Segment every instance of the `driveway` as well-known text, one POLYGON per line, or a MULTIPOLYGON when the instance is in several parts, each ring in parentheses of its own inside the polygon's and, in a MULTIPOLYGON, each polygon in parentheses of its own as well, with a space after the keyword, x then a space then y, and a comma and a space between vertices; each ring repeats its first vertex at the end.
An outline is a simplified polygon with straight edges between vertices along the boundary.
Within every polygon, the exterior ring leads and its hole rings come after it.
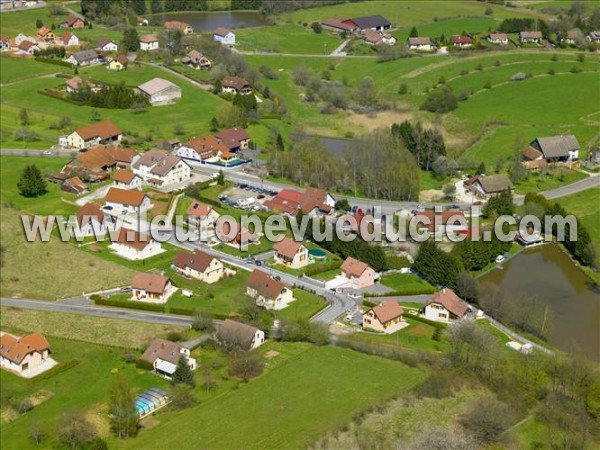
POLYGON ((99 199, 103 199, 110 188, 115 186, 111 183, 98 189, 82 197, 78 198, 75 202, 79 207, 99 199))

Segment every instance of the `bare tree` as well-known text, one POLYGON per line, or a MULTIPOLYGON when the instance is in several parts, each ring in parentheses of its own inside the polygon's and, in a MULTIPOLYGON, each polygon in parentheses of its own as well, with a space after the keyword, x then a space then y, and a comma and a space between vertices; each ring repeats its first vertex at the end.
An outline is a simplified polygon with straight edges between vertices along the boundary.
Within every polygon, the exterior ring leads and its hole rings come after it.
POLYGON ((57 432, 60 442, 69 448, 74 450, 89 442, 95 438, 97 433, 94 425, 87 420, 82 412, 78 410, 72 410, 63 414, 59 420, 57 426, 57 432))

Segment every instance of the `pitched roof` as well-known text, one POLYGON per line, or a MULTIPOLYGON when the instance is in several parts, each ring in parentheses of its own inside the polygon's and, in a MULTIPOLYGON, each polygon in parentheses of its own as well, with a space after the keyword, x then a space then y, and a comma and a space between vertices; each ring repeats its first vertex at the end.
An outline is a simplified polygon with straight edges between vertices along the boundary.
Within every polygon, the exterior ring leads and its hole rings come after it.
POLYGON ((186 57, 184 59, 188 58, 187 59, 188 62, 199 63, 199 61, 203 58, 205 58, 203 54, 200 52, 196 50, 191 50, 191 51, 187 53, 186 57))
POLYGON ((194 270, 202 273, 205 272, 215 258, 211 255, 201 250, 197 249, 192 253, 183 251, 178 254, 174 260, 173 265, 179 268, 184 269, 188 267, 194 270))
POLYGON ((101 146, 96 146, 84 152, 79 152, 75 158, 85 167, 90 170, 95 171, 102 170, 107 167, 115 166, 115 160, 107 151, 105 147, 100 145, 101 146))
POLYGON ((108 191, 105 197, 106 202, 116 203, 131 206, 140 206, 143 202, 146 196, 143 192, 136 190, 132 190, 122 189, 115 187, 111 187, 108 191))
POLYGON ((141 42, 148 43, 156 42, 159 40, 157 36, 149 34, 150 35, 143 35, 139 37, 139 41, 141 42))
POLYGON ((574 135, 558 135, 560 136, 543 137, 537 138, 531 143, 534 147, 539 147, 539 150, 543 153, 545 158, 569 157, 569 151, 575 151, 580 149, 579 143, 574 135))
POLYGON ((215 134, 215 137, 219 139, 220 141, 230 149, 235 149, 239 147, 241 142, 250 139, 248 132, 244 128, 238 127, 233 127, 219 132, 215 134))
POLYGON ((107 45, 112 43, 115 44, 115 43, 113 40, 105 38, 103 38, 99 40, 97 44, 97 48, 103 48, 107 45))
POLYGON ((458 35, 454 35, 456 36, 452 36, 452 41, 451 39, 452 44, 463 44, 472 43, 472 39, 470 37, 466 36, 458 35))
POLYGON ((77 222, 80 227, 87 223, 90 223, 94 219, 100 223, 104 222, 104 213, 98 205, 94 203, 87 203, 79 208, 76 214, 77 222), (84 218, 87 218, 86 223, 84 223, 84 218))
POLYGON ((191 25, 187 24, 187 23, 175 20, 170 20, 172 21, 166 21, 164 24, 164 28, 171 29, 173 29, 183 31, 187 28, 191 28, 191 25))
POLYGON ((31 41, 25 40, 26 41, 22 41, 19 45, 18 48, 22 50, 27 51, 33 46, 37 46, 37 44, 31 41))
POLYGON ((223 87, 228 87, 233 88, 237 90, 240 90, 246 87, 251 87, 250 85, 244 78, 240 77, 232 76, 228 76, 223 79, 221 83, 223 87))
POLYGON ((8 42, 9 40, 7 36, 5 35, 0 35, 0 42, 8 42))
POLYGON ((366 270, 370 268, 368 264, 351 257, 348 257, 344 262, 341 267, 342 272, 355 277, 360 277, 366 270))
POLYGON ((122 169, 116 171, 113 176, 113 181, 120 182, 120 183, 129 184, 137 175, 130 170, 126 170, 122 169))
POLYGON ((432 45, 432 43, 429 37, 409 37, 408 40, 409 45, 413 46, 422 45, 432 45))
POLYGON ((322 23, 323 26, 327 26, 333 28, 335 28, 346 31, 352 31, 356 28, 355 27, 349 24, 345 23, 340 19, 336 18, 329 18, 331 19, 324 20, 322 23))
POLYGON ((94 50, 84 50, 72 54, 72 57, 79 63, 85 62, 86 61, 90 61, 98 58, 98 53, 94 50))
POLYGON ((302 193, 291 189, 283 189, 274 197, 264 202, 263 205, 271 210, 279 211, 283 213, 294 214, 296 213, 300 203, 302 199, 302 193))
POLYGON ((77 176, 73 176, 65 180, 63 184, 70 187, 79 193, 81 193, 87 189, 87 187, 85 183, 77 176))
POLYGON ((161 150, 156 149, 152 149, 141 154, 139 158, 132 164, 133 168, 137 169, 143 166, 151 167, 159 161, 163 159, 167 154, 167 153, 161 150))
POLYGON ((84 85, 84 81, 78 76, 74 76, 66 81, 65 84, 69 87, 74 90, 78 90, 83 83, 84 85))
POLYGON ((532 161, 538 159, 538 158, 543 156, 543 153, 539 150, 531 146, 528 146, 522 153, 523 156, 528 160, 532 161))
POLYGON ((507 189, 511 190, 515 188, 512 183, 506 174, 496 174, 483 177, 484 176, 478 176, 475 182, 479 182, 481 186, 485 193, 496 193, 501 192, 507 189))
POLYGON ((171 88, 175 88, 180 90, 180 87, 173 83, 169 81, 162 78, 157 77, 142 84, 138 86, 138 89, 149 95, 153 95, 158 93, 166 89, 171 88))
POLYGON ((126 55, 122 54, 116 57, 115 60, 123 65, 127 65, 129 61, 126 55))
POLYGON ((285 237, 283 239, 277 242, 273 245, 273 249, 275 253, 283 255, 284 257, 292 259, 299 251, 303 244, 292 239, 285 237))
POLYGON ((137 151, 131 148, 123 147, 107 146, 109 147, 105 147, 108 153, 115 161, 119 162, 130 163, 135 155, 137 155, 137 151))
POLYGON ((18 337, 8 333, 2 333, 0 336, 0 356, 9 360, 19 365, 24 359, 28 355, 35 352, 42 352, 50 348, 47 340, 43 335, 38 333, 21 337, 18 337))
POLYGON ((466 303, 459 297, 456 294, 453 290, 448 288, 444 288, 431 296, 424 305, 425 307, 433 303, 437 303, 442 305, 446 309, 453 314, 459 317, 461 317, 465 315, 469 309, 468 303, 466 303))
POLYGON ((50 33, 53 33, 51 29, 44 26, 43 26, 38 30, 37 34, 41 36, 45 36, 50 33))
POLYGON ((63 42, 67 42, 70 41, 71 37, 72 37, 75 35, 71 32, 67 31, 61 35, 61 39, 63 42))
POLYGON ((502 41, 504 40, 508 40, 508 35, 505 33, 490 33, 489 36, 490 40, 494 41, 498 40, 502 41))
POLYGON ((361 17, 349 19, 344 21, 345 22, 351 21, 359 27, 357 28, 363 29, 381 27, 389 27, 393 24, 386 19, 380 15, 373 15, 369 16, 361 17))
POLYGON ((401 316, 404 314, 404 310, 400 307, 397 301, 393 300, 388 300, 384 302, 371 308, 371 310, 379 321, 380 323, 384 324, 401 316))
POLYGON ((212 135, 208 135, 195 138, 184 143, 183 142, 183 146, 191 148, 197 152, 201 157, 203 159, 213 157, 216 153, 223 152, 227 151, 229 148, 225 145, 216 137, 212 135))
POLYGON ((158 359, 164 360, 176 365, 181 357, 181 351, 183 347, 180 344, 162 339, 154 339, 145 351, 141 358, 153 365, 157 358, 158 359))
POLYGON ((83 19, 72 14, 68 14, 70 15, 65 19, 64 23, 65 23, 69 26, 71 26, 78 21, 83 21, 83 19))
POLYGON ((133 230, 127 229, 123 227, 119 229, 119 233, 115 242, 119 244, 128 246, 141 251, 152 241, 151 237, 143 233, 138 232, 137 230, 133 230))
POLYGON ((147 273, 139 273, 134 276, 132 283, 132 288, 137 290, 141 290, 152 293, 157 294, 163 294, 170 280, 167 276, 157 274, 147 273))
POLYGON ((364 38, 367 42, 375 44, 379 42, 383 39, 384 35, 384 34, 374 30, 368 29, 362 32, 364 38))
POLYGON ((308 187, 305 191, 303 195, 302 199, 300 203, 300 208, 304 214, 310 213, 313 209, 317 208, 320 210, 328 212, 331 210, 331 206, 330 206, 325 203, 328 195, 325 190, 311 187, 308 187))
POLYGON ((256 290, 259 295, 267 299, 276 299, 286 287, 283 283, 274 279, 267 273, 255 268, 247 280, 246 285, 251 288, 256 290))
POLYGON ((541 39, 542 35, 541 31, 521 31, 520 34, 520 38, 523 39, 541 39))
POLYGON ((234 340, 240 342, 245 347, 249 349, 256 333, 259 329, 253 326, 227 319, 219 326, 218 326, 216 334, 219 341, 225 341, 234 340))
POLYGON ((151 169, 150 173, 157 176, 162 177, 166 176, 176 165, 183 161, 182 159, 176 156, 172 155, 167 155, 156 163, 154 167, 151 169))
POLYGON ((193 201, 187 209, 186 212, 187 216, 199 217, 201 218, 206 217, 209 215, 213 208, 209 205, 202 203, 198 201, 193 201))
POLYGON ((88 125, 84 127, 77 129, 76 132, 84 141, 90 140, 97 137, 103 140, 115 137, 123 133, 109 118, 100 122, 88 125))
POLYGON ((214 32, 214 35, 217 35, 223 37, 227 36, 227 34, 232 33, 232 31, 226 28, 222 27, 218 27, 214 32))

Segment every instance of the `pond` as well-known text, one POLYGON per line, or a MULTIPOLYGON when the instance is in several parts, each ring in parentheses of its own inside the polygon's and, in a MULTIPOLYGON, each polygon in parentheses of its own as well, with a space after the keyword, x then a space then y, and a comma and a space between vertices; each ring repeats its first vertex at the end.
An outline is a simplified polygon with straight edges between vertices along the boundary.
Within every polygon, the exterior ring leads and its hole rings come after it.
POLYGON ((537 248, 524 251, 503 265, 503 269, 494 270, 478 279, 483 283, 492 283, 515 295, 515 299, 524 294, 534 296, 548 305, 553 313, 553 322, 550 343, 559 349, 568 350, 576 348, 595 361, 600 361, 600 291, 557 245, 548 244, 537 248))
POLYGON ((160 16, 163 23, 168 20, 177 20, 187 23, 193 27, 194 31, 202 32, 203 31, 211 31, 219 27, 230 28, 257 27, 267 25, 267 17, 258 12, 247 11, 243 12, 226 11, 220 12, 193 12, 171 13, 165 13, 160 16))

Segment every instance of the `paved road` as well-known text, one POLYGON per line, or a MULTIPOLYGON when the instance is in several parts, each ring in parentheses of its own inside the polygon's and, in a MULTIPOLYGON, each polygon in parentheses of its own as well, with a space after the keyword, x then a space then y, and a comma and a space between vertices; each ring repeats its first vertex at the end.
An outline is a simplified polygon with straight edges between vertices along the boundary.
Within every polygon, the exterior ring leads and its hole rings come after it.
POLYGON ((155 313, 136 310, 112 307, 106 307, 94 305, 85 306, 68 304, 51 301, 47 301, 27 299, 0 298, 0 306, 7 307, 12 307, 54 312, 70 313, 117 319, 121 319, 132 320, 141 322, 180 326, 190 326, 193 321, 192 317, 160 313, 155 313))

